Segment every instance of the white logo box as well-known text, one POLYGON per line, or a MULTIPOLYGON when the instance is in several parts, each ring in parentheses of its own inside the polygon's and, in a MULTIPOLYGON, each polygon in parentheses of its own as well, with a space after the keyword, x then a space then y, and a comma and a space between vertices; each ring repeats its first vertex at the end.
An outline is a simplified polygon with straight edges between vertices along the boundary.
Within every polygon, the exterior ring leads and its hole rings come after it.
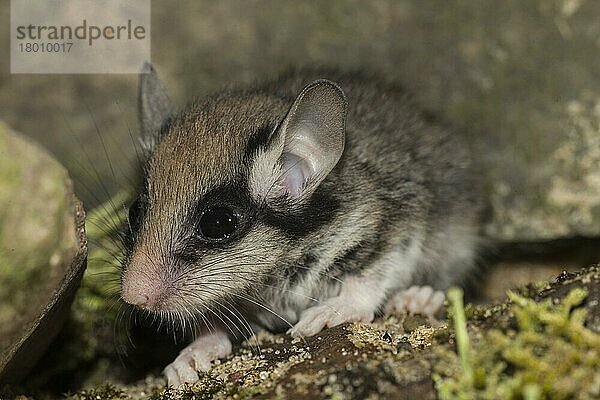
POLYGON ((139 73, 144 62, 150 60, 150 21, 150 0, 11 0, 11 73, 139 73))

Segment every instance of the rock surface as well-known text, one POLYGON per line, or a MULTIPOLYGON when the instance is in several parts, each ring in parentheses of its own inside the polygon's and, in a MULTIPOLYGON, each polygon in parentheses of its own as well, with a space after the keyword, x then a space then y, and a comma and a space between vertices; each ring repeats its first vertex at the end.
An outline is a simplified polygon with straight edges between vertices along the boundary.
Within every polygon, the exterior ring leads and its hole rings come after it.
MULTIPOLYGON (((536 0, 478 1, 452 0, 436 2, 380 0, 376 1, 304 2, 270 0, 259 2, 181 0, 175 8, 169 3, 154 2, 152 14, 152 59, 180 104, 213 91, 230 82, 251 82, 258 78, 274 75, 293 65, 334 65, 349 69, 367 68, 406 85, 423 105, 469 136, 483 163, 493 218, 486 230, 493 238, 510 241, 534 241, 581 235, 600 235, 600 50, 600 2, 593 0, 536 0)), ((130 130, 136 130, 135 77, 116 75, 94 76, 8 76, 8 62, 0 64, 0 117, 40 140, 71 168, 78 184, 91 188, 85 195, 86 204, 93 204, 109 190, 117 189, 122 183, 115 176, 127 171, 128 162, 135 159, 130 130), (106 147, 113 167, 108 165, 102 146, 106 147)), ((0 19, 9 20, 9 3, 0 6, 0 19)), ((1 40, 8 41, 8 29, 0 32, 1 40)))
POLYGON ((15 382, 24 376, 42 354, 68 315, 70 305, 85 269, 86 243, 83 224, 84 213, 80 203, 73 195, 71 182, 64 168, 47 153, 38 146, 14 132, 0 122, 0 383, 15 382))

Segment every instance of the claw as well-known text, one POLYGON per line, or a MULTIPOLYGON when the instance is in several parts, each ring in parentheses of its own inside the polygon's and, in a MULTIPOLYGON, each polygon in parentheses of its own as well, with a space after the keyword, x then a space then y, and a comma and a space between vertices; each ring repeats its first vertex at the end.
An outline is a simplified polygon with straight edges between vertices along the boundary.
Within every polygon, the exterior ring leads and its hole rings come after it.
POLYGON ((232 346, 228 337, 225 333, 217 331, 212 333, 201 336, 181 351, 177 358, 162 371, 167 379, 169 385, 176 388, 185 383, 194 383, 199 380, 198 371, 208 371, 211 367, 211 361, 231 354, 232 346))
POLYGON ((298 323, 287 332, 294 337, 303 336, 312 336, 318 333, 326 327, 333 327, 348 322, 371 322, 374 318, 374 309, 361 305, 349 303, 347 298, 335 297, 328 300, 323 304, 306 309, 302 314, 298 323))

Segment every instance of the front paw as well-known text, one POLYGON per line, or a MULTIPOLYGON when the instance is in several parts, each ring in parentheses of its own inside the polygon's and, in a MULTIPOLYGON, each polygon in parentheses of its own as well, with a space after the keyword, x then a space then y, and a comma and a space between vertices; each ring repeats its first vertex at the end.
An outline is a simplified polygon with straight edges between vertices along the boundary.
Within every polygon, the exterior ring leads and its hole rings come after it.
POLYGON ((396 311, 401 312, 407 312, 411 314, 422 314, 433 318, 443 307, 445 297, 444 292, 435 290, 429 286, 413 286, 405 290, 401 290, 389 299, 385 307, 385 313, 390 314, 396 311))
POLYGON ((231 354, 232 346, 230 341, 226 334, 222 332, 215 332, 201 336, 181 351, 177 358, 162 371, 167 379, 168 385, 176 388, 185 383, 194 383, 199 380, 198 371, 208 371, 211 367, 211 362, 216 359, 224 357, 231 354))
POLYGON ((321 331, 324 327, 333 327, 346 322, 371 322, 374 318, 374 310, 370 308, 349 302, 347 298, 334 297, 319 305, 306 309, 301 315, 300 319, 297 324, 287 332, 295 337, 302 336, 311 336, 316 334, 321 331))

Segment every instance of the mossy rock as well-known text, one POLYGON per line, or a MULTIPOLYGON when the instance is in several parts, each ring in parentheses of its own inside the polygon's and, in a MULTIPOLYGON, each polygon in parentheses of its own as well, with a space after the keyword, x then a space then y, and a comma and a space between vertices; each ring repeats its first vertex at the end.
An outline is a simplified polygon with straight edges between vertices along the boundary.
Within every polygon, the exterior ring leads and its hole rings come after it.
POLYGON ((194 384, 177 389, 165 387, 165 382, 160 376, 150 375, 134 384, 106 384, 68 396, 69 400, 106 399, 130 400, 135 399, 170 400, 205 399, 434 399, 558 399, 562 398, 591 399, 600 397, 600 332, 597 325, 600 312, 600 267, 590 267, 573 274, 563 274, 551 283, 542 287, 529 286, 510 293, 505 303, 463 309, 462 305, 448 309, 449 319, 433 323, 419 316, 390 316, 370 324, 359 323, 347 324, 325 330, 315 336, 303 339, 293 339, 286 334, 275 335, 261 332, 255 340, 237 347, 227 359, 219 361, 194 384), (461 323, 455 316, 460 312, 464 318, 461 323), (470 351, 464 352, 465 343, 470 351))
POLYGON ((0 383, 14 383, 24 376, 42 354, 59 329, 66 316, 86 265, 87 247, 84 226, 84 212, 80 203, 74 196, 71 182, 65 169, 45 151, 35 144, 16 133, 0 122, 0 383))

